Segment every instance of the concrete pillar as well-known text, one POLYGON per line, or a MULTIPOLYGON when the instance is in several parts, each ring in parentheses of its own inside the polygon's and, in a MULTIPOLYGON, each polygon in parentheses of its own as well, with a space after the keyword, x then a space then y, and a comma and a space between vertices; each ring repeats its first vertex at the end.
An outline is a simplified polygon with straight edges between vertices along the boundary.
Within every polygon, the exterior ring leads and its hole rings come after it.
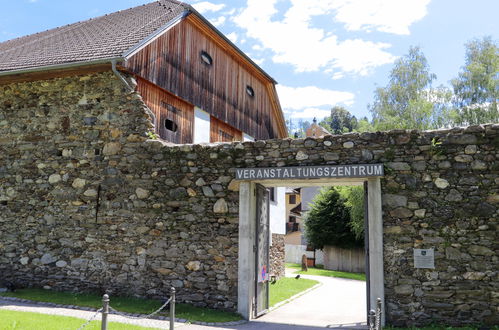
POLYGON ((239 240, 238 263, 238 313, 248 320, 252 317, 252 303, 255 291, 255 255, 254 251, 255 243, 256 207, 255 184, 248 182, 241 182, 239 190, 239 240))
POLYGON ((384 287, 383 254, 383 225, 382 214, 381 191, 381 184, 379 178, 368 179, 368 208, 369 230, 369 256, 370 278, 370 303, 371 309, 374 309, 376 305, 376 299, 381 297, 382 303, 382 325, 385 326, 385 310, 384 287))

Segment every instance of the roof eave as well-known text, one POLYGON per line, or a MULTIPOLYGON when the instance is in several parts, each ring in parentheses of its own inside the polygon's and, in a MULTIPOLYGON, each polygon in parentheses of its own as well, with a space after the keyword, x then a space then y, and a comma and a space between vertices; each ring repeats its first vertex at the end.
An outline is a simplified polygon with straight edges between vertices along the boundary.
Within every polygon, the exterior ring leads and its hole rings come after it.
POLYGON ((125 59, 121 56, 117 57, 112 57, 100 59, 84 61, 80 61, 67 63, 58 64, 34 67, 17 69, 16 70, 0 71, 0 76, 5 76, 22 74, 29 73, 48 71, 73 68, 77 67, 110 63, 114 61, 124 61, 125 59))

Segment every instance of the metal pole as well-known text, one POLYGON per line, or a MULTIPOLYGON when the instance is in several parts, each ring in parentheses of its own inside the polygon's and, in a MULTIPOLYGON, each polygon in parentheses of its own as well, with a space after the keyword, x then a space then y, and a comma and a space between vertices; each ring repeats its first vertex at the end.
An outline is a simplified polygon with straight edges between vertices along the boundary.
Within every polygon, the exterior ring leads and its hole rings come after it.
POLYGON ((110 300, 108 295, 104 293, 102 301, 103 305, 102 311, 102 315, 101 330, 107 330, 107 319, 109 312, 109 304, 110 300))
POLYGON ((175 324, 175 305, 176 299, 175 294, 176 296, 176 291, 174 287, 172 287, 171 290, 170 312, 170 330, 174 330, 175 324))
POLYGON ((369 313, 368 318, 368 322, 369 330, 375 330, 376 318, 376 312, 374 310, 370 310, 369 313))
POLYGON ((381 330, 382 309, 382 302, 381 298, 377 298, 376 305, 376 330, 381 330))

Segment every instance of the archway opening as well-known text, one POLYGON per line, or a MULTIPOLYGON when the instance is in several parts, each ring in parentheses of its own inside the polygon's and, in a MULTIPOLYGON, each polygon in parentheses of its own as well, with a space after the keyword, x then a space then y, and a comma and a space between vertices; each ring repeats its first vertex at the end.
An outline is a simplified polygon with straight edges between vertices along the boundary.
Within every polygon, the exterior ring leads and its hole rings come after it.
MULTIPOLYGON (((265 180, 247 180, 240 183, 239 255, 238 284, 238 312, 248 319, 252 319, 259 315, 257 306, 258 292, 255 288, 258 284, 258 261, 256 256, 257 248, 255 244, 257 237, 257 221, 259 201, 257 195, 257 190, 260 185, 267 188, 278 187, 311 187, 357 185, 364 186, 366 190, 366 213, 367 217, 366 240, 367 251, 366 258, 366 268, 367 278, 365 290, 366 303, 364 307, 365 315, 364 322, 366 321, 368 312, 375 303, 376 299, 381 298, 384 302, 382 239, 382 225, 381 202, 380 176, 370 177, 340 178, 312 178, 265 180)), ((310 315, 311 319, 315 315, 310 315)))

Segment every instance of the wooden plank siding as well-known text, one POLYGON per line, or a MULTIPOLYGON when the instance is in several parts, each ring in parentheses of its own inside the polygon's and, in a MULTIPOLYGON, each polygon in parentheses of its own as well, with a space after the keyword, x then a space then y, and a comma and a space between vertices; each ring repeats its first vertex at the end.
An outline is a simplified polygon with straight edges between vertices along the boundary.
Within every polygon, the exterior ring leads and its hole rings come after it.
POLYGON ((214 39, 198 28, 192 20, 190 15, 129 59, 124 65, 126 69, 176 95, 180 98, 202 109, 219 120, 257 139, 279 138, 279 126, 275 114, 275 105, 269 94, 274 85, 269 81, 265 81, 262 74, 253 72, 237 58, 221 46, 221 42, 214 39), (208 65, 202 61, 200 55, 202 51, 206 51, 213 60, 213 65, 208 65), (248 85, 254 89, 254 97, 250 96, 245 90, 248 85))
POLYGON ((226 142, 241 141, 243 140, 243 136, 242 132, 227 124, 219 120, 212 116, 211 115, 210 126, 210 143, 217 142, 226 142))
POLYGON ((156 125, 155 129, 156 133, 163 139, 170 142, 180 144, 193 143, 193 137, 194 113, 194 107, 191 105, 143 79, 139 78, 137 82, 137 90, 142 96, 145 103, 156 116, 156 125), (167 129, 164 122, 168 120, 178 126, 176 130, 167 129))

